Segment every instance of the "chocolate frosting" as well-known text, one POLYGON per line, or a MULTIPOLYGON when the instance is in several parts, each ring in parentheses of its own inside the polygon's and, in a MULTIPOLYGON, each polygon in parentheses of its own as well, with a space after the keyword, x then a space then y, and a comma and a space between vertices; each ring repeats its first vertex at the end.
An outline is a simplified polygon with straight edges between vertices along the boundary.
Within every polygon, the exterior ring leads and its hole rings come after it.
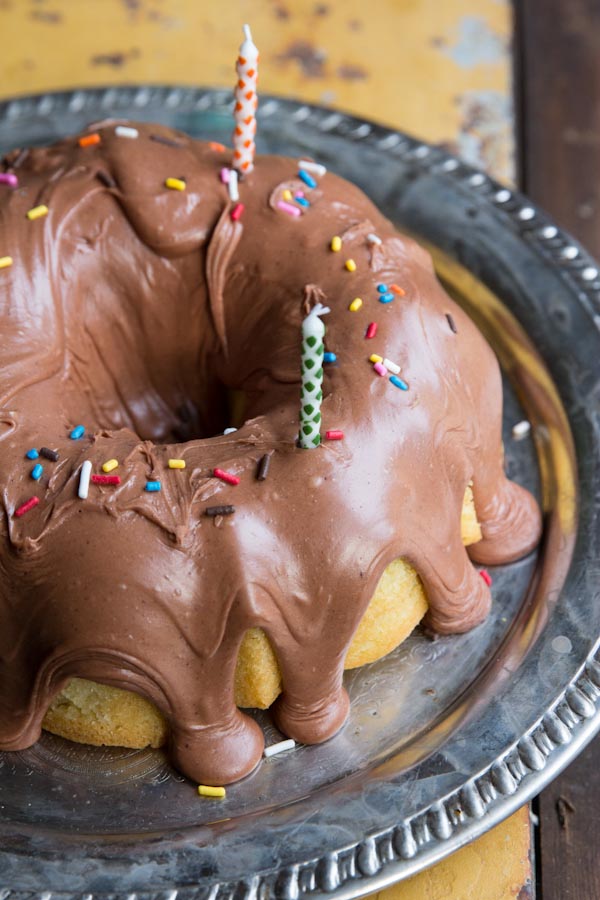
POLYGON ((242 635, 252 626, 264 628, 278 656, 285 690, 273 710, 280 729, 304 743, 322 742, 342 727, 349 705, 342 683, 344 655, 385 566, 399 556, 411 562, 423 581, 429 603, 428 624, 439 632, 464 632, 484 619, 491 597, 460 542, 460 515, 465 487, 471 481, 484 539, 470 551, 471 558, 490 564, 512 560, 534 548, 540 533, 540 513, 532 496, 504 476, 501 440, 501 380, 495 356, 471 321, 439 287, 428 255, 386 221, 358 189, 328 172, 311 191, 297 177, 297 164, 288 158, 262 157, 239 187, 244 212, 237 222, 219 169, 231 163, 231 153, 157 126, 137 125, 137 140, 116 136, 114 121, 95 125, 101 143, 83 148, 72 138, 27 154, 18 167, 19 188, 0 192, 0 255, 12 255, 14 265, 0 271, 0 616, 0 747, 22 749, 37 741, 45 709, 71 676, 78 676, 139 692, 156 704, 170 723, 172 762, 189 776, 205 783, 228 783, 251 771, 262 755, 263 733, 234 703, 234 670, 242 635), (342 429, 345 438, 308 451, 298 449, 301 321, 318 297, 328 305, 326 348, 337 353, 337 364, 325 367, 322 430, 342 429), (107 459, 118 459, 121 485, 91 485, 88 500, 77 499, 80 464, 89 458, 95 473, 107 459), (368 358, 374 351, 400 364, 408 391, 375 374, 368 358), (44 474, 33 482, 26 450, 44 445, 59 451, 59 461, 43 459, 44 474), (303 190, 311 204, 295 218, 276 205, 286 189, 303 190), (378 301, 377 284, 399 284, 406 293, 387 305, 378 301), (256 480, 257 465, 264 453, 273 453, 267 480, 256 480), (235 487, 212 476, 216 466, 240 477, 235 487), (19 518, 14 511, 32 495, 40 504, 19 518), (229 516, 206 516, 206 508, 233 504, 229 516), (242 395, 245 407, 234 422, 230 398, 242 395), (43 203, 48 215, 30 222, 25 213, 43 203), (185 179, 184 192, 165 188, 169 176, 185 179), (143 490, 148 479, 162 482, 159 494, 143 490), (168 469, 169 458, 185 459, 185 470, 168 469), (378 322, 377 338, 365 340, 367 324, 378 322), (81 440, 68 438, 79 422, 87 428, 81 440), (331 252, 330 239, 341 236, 342 251, 331 252), (356 296, 364 301, 357 313, 347 308, 356 296), (366 237, 374 231, 383 243, 374 246, 366 237), (356 260, 356 272, 344 268, 347 258, 356 260))

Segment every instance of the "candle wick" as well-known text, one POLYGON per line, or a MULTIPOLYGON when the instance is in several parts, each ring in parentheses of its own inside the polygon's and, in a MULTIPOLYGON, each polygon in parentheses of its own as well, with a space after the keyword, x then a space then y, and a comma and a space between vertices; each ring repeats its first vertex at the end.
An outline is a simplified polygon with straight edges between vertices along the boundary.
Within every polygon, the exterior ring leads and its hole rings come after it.
POLYGON ((320 303, 318 303, 311 309, 310 314, 312 316, 319 316, 324 315, 330 312, 330 308, 327 307, 320 303))
POLYGON ((252 41, 252 37, 250 27, 248 24, 244 24, 246 25, 243 25, 243 32, 246 40, 248 41, 252 41))

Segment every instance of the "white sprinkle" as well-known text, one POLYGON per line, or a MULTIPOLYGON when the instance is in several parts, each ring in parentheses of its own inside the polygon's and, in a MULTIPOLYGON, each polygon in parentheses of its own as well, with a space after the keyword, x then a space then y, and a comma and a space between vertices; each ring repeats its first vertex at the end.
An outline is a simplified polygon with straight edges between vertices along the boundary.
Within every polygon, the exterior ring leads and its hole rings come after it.
POLYGON ((531 425, 529 421, 523 420, 514 425, 512 429, 512 437, 516 440, 520 440, 526 437, 529 433, 531 429, 531 425))
POLYGON ((395 363, 384 357, 383 361, 383 365, 389 370, 393 373, 397 375, 401 372, 401 367, 395 363))
POLYGON ((229 178, 228 185, 229 196, 231 201, 235 202, 239 201, 238 177, 238 173, 235 169, 231 169, 229 178))
POLYGON ((227 435, 233 433, 237 431, 237 428, 231 427, 224 429, 223 435, 227 435))
POLYGON ((316 162, 302 159, 298 163, 299 168, 303 169, 309 172, 313 172, 320 177, 324 176, 326 174, 327 170, 325 166, 316 162))
POLYGON ((288 739, 264 748, 264 757, 268 758, 288 750, 294 749, 297 745, 293 739, 288 739))
POLYGON ((81 467, 80 477, 78 491, 78 497, 84 500, 88 498, 89 487, 92 468, 92 462, 88 460, 85 460, 81 467))
POLYGON ((139 135, 138 130, 132 127, 124 126, 117 126, 115 129, 115 133, 118 137, 122 137, 130 139, 137 139, 139 135))
POLYGON ((375 234, 370 232, 367 236, 367 240, 368 242, 373 244, 380 245, 382 242, 380 238, 375 234))

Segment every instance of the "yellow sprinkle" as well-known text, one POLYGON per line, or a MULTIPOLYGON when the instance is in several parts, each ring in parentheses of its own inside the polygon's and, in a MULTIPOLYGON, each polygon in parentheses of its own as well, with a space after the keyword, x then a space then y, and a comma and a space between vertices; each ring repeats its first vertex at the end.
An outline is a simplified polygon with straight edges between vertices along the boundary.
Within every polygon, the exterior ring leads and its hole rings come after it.
POLYGON ((12 266, 13 262, 13 258, 9 256, 4 256, 6 257, 0 257, 0 269, 6 268, 12 266))
POLYGON ((383 359, 380 355, 374 354, 372 354, 369 358, 370 361, 375 364, 376 363, 380 363, 384 360, 383 359))
POLYGON ((293 196, 291 190, 287 189, 282 192, 282 197, 285 201, 289 202, 293 200, 293 196))
POLYGON ((342 245, 342 241, 340 237, 336 235, 336 236, 332 237, 330 246, 332 251, 337 252, 341 250, 342 245))
POLYGON ((349 305, 349 310, 352 311, 356 311, 360 309, 363 303, 363 302, 361 298, 355 298, 349 305))
POLYGON ((185 469, 186 465, 185 460, 181 459, 176 459, 172 458, 168 460, 168 467, 171 469, 185 469))
POLYGON ((226 791, 224 787, 215 787, 203 785, 198 785, 198 794, 201 796, 215 798, 226 798, 226 791))
POLYGON ((186 182, 181 179, 173 177, 168 177, 165 181, 165 186, 170 189, 181 191, 184 191, 186 188, 186 182))
POLYGON ((102 464, 102 472, 108 473, 117 468, 119 464, 118 460, 114 459, 110 459, 102 464))
POLYGON ((345 266, 348 271, 353 272, 355 271, 357 267, 355 262, 353 259, 349 259, 345 261, 345 266))
POLYGON ((45 205, 40 205, 33 208, 28 211, 27 214, 28 219, 33 220, 46 216, 48 213, 48 207, 45 205))

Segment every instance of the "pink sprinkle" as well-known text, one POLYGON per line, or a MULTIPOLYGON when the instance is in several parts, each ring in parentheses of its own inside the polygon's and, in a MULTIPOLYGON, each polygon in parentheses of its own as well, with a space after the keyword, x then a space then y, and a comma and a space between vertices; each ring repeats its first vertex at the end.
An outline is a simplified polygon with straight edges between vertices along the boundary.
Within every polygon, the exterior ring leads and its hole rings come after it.
POLYGON ((340 430, 326 430, 326 440, 342 440, 344 437, 344 432, 340 430))
POLYGON ((14 511, 14 517, 21 517, 32 509, 40 503, 38 496, 34 496, 25 502, 14 511))
POLYGON ((213 476, 218 478, 223 481, 231 485, 236 485, 240 483, 240 478, 233 474, 225 471, 219 468, 215 468, 213 471, 213 476))
POLYGON ((301 198, 301 199, 305 197, 305 195, 303 191, 300 190, 295 193, 294 197, 297 199, 297 198, 301 198))
POLYGON ((478 571, 480 575, 489 588, 492 584, 492 578, 489 573, 486 569, 482 569, 478 571))
POLYGON ((0 173, 0 184, 6 184, 12 187, 18 187, 18 178, 15 174, 11 173, 0 173))
POLYGON ((283 200, 279 200, 277 203, 277 207, 289 214, 297 217, 301 216, 301 209, 283 200))
POLYGON ((372 366, 377 374, 382 377, 387 375, 387 368, 381 363, 376 363, 372 366))
POLYGON ((241 217, 245 208, 243 203, 237 203, 231 211, 230 216, 233 221, 238 221, 241 217))
POLYGON ((229 168, 223 167, 220 171, 220 179, 222 183, 227 184, 229 183, 230 177, 230 172, 229 168))
POLYGON ((375 337, 378 328, 377 323, 373 322, 368 325, 365 337, 368 339, 375 337))

